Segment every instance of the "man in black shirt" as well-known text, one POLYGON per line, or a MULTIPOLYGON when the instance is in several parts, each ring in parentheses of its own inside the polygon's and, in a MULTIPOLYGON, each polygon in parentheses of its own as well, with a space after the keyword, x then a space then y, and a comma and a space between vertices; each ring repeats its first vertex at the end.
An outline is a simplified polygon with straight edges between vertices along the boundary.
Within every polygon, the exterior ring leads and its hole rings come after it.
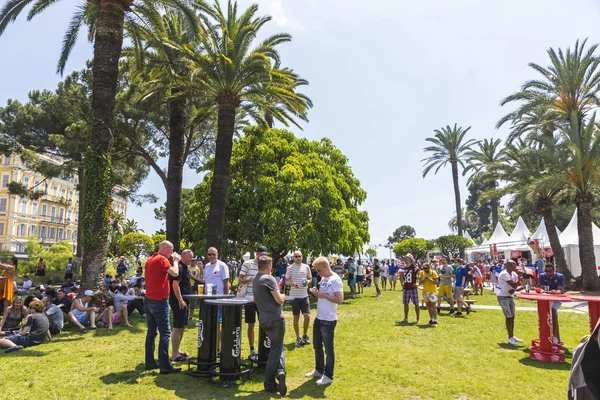
POLYGON ((169 275, 170 295, 169 302, 173 315, 173 330, 171 335, 172 353, 172 360, 179 362, 186 361, 189 355, 180 351, 180 346, 183 336, 185 328, 188 322, 189 307, 182 295, 191 294, 191 286, 189 277, 188 268, 195 254, 191 250, 187 249, 182 252, 179 264, 179 274, 175 277, 169 275))

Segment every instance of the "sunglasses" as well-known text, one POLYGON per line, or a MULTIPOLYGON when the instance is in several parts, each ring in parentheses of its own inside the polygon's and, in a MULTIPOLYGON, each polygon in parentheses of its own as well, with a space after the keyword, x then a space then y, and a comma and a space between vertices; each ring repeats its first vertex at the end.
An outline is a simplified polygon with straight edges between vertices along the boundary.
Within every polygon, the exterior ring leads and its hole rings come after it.
POLYGON ((294 256, 294 258, 302 258, 302 256, 294 256))
POLYGON ((213 253, 209 253, 206 255, 211 256, 215 256, 218 254, 213 253))

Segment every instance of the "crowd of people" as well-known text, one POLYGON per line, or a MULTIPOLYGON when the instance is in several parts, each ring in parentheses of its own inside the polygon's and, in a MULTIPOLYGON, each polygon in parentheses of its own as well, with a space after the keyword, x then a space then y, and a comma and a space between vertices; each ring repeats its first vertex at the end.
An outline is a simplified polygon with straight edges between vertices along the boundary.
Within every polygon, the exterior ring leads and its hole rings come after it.
MULTIPOLYGON (((140 262, 134 275, 129 277, 124 257, 120 260, 115 278, 106 275, 106 290, 98 292, 87 290, 80 293, 78 281, 72 282, 74 265, 71 259, 65 273, 65 284, 35 286, 26 274, 20 287, 16 285, 15 279, 18 260, 14 257, 1 264, 0 295, 3 317, 0 321, 0 347, 9 353, 56 339, 67 322, 83 333, 103 326, 110 330, 120 323, 131 328, 129 317, 136 311, 146 320, 145 365, 147 369, 158 369, 162 375, 181 371, 172 363, 187 361, 190 355, 181 349, 185 329, 195 312, 194 305, 185 295, 198 293, 201 286, 214 287, 216 294, 229 294, 236 276, 238 280, 237 294, 254 299, 245 308, 245 320, 251 360, 256 361, 255 338, 257 320, 271 339, 271 349, 265 372, 264 390, 284 394, 287 390, 283 338, 286 332, 282 308, 286 293, 291 296, 292 323, 298 347, 312 344, 315 354, 314 369, 305 376, 317 379, 316 384, 325 385, 333 382, 335 361, 334 334, 337 321, 337 307, 344 300, 343 287, 348 284, 351 299, 364 294, 364 288, 374 286, 376 297, 382 297, 384 291, 402 290, 403 324, 408 322, 412 303, 419 324, 422 304, 428 313, 430 326, 437 326, 442 302, 448 302, 450 315, 461 316, 464 310, 468 315, 472 310, 464 295, 468 286, 474 295, 483 295, 484 285, 494 290, 505 317, 509 344, 515 344, 522 341, 514 336, 515 305, 514 296, 516 291, 536 288, 553 293, 564 293, 564 277, 555 271, 552 264, 529 264, 525 259, 488 261, 469 263, 460 259, 449 260, 445 255, 432 260, 417 260, 409 253, 401 260, 371 260, 337 259, 333 262, 322 256, 307 264, 302 253, 297 250, 289 261, 282 258, 274 265, 266 247, 258 246, 254 258, 246 261, 220 260, 217 249, 209 248, 204 259, 187 250, 175 254, 171 242, 164 241, 144 265, 140 262), (309 335, 311 322, 311 295, 317 299, 317 310, 312 325, 312 342, 309 335), (155 343, 158 335, 158 363, 155 357, 155 343)), ((556 341, 560 340, 557 311, 561 303, 552 306, 556 341)), ((220 352, 220 325, 216 342, 220 352)))

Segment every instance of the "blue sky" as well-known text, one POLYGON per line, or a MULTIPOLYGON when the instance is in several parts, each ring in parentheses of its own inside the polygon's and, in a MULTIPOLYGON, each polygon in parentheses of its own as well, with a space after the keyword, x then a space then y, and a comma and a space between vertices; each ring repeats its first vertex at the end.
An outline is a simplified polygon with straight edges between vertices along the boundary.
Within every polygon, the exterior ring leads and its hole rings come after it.
MULTIPOLYGON (((470 138, 506 137, 506 130, 495 130, 495 124, 509 109, 498 106, 502 98, 516 91, 525 80, 537 77, 526 64, 531 61, 547 66, 546 48, 573 46, 577 39, 589 38, 589 44, 600 42, 600 0, 565 1, 561 0, 507 0, 500 2, 469 0, 379 0, 368 2, 361 0, 258 0, 260 13, 273 15, 273 21, 265 28, 265 34, 283 31, 293 34, 294 40, 280 48, 284 64, 294 69, 311 83, 306 92, 316 104, 309 114, 310 121, 298 135, 317 140, 327 135, 347 155, 354 172, 368 193, 364 208, 369 212, 372 244, 383 244, 395 228, 403 224, 413 225, 419 237, 432 238, 448 233, 447 223, 454 211, 452 181, 449 167, 424 179, 421 175, 424 141, 436 128, 457 123, 465 128, 471 125, 470 138)), ((24 15, 7 28, 0 40, 0 75, 3 79, 0 89, 0 105, 10 98, 25 100, 28 91, 35 89, 53 89, 60 78, 55 73, 62 37, 74 8, 74 2, 63 1, 27 24, 24 15)), ((141 207, 129 206, 128 214, 149 234, 161 228, 161 222, 152 219, 154 204, 141 207)), ((83 34, 67 65, 68 71, 82 68, 93 53, 83 34)), ((141 192, 153 192, 164 201, 164 187, 152 171, 141 192)), ((187 169, 183 187, 193 187, 202 177, 187 169)), ((462 199, 466 198, 465 179, 461 177, 462 199)), ((240 6, 247 6, 251 1, 240 1, 240 6)), ((380 255, 387 255, 387 249, 380 249, 380 255)))

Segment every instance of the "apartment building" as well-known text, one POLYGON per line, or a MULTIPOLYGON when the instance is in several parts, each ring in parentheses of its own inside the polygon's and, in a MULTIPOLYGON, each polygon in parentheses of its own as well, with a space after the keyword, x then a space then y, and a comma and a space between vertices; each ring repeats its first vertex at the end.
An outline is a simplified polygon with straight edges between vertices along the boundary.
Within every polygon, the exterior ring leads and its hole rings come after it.
MULTIPOLYGON (((77 233, 79 217, 79 194, 77 188, 79 178, 71 176, 47 179, 27 168, 18 156, 13 154, 9 157, 0 156, 0 245, 2 249, 14 252, 21 257, 27 257, 25 245, 31 236, 36 236, 45 247, 65 240, 71 243, 75 253, 77 242, 77 233), (39 199, 34 200, 9 194, 8 187, 11 181, 19 182, 29 189, 45 192, 39 199)), ((120 213, 125 219, 127 208, 127 199, 114 195, 112 207, 114 211, 120 213)), ((60 159, 41 155, 48 161, 59 163, 60 159)))

